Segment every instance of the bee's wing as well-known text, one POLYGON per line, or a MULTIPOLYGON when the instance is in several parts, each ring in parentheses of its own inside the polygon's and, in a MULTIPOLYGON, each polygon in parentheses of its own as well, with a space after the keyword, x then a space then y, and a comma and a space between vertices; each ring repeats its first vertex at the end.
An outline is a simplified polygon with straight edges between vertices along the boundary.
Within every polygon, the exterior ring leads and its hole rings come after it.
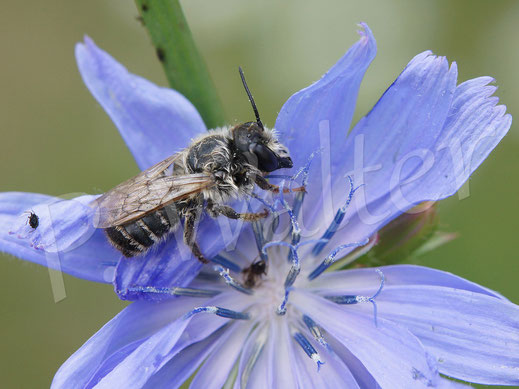
POLYGON ((165 160, 142 172, 138 175, 122 183, 95 200, 92 204, 96 209, 98 218, 96 228, 106 228, 127 223, 141 218, 151 212, 171 203, 188 197, 214 185, 212 177, 206 174, 165 175, 166 170, 178 159, 178 154, 165 160))

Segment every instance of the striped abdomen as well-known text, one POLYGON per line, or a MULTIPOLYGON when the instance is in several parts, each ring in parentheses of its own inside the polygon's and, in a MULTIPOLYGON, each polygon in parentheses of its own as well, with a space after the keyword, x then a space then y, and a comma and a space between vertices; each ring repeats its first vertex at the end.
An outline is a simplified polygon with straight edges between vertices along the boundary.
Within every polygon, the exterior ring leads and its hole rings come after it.
POLYGON ((140 219, 127 224, 107 228, 105 231, 110 242, 126 257, 132 257, 140 254, 144 252, 168 233, 168 232, 176 230, 179 224, 179 216, 174 204, 160 209, 147 215, 140 219))

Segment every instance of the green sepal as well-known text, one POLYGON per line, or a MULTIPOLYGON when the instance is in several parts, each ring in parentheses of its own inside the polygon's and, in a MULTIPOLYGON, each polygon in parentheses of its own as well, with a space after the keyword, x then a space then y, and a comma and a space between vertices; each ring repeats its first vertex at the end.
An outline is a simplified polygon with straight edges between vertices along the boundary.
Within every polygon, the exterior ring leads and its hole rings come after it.
POLYGON ((178 0, 136 0, 140 15, 139 19, 148 30, 159 60, 163 67, 170 86, 184 95, 198 110, 208 128, 215 128, 226 124, 223 108, 206 66, 196 46, 178 0))
POLYGON ((378 233, 378 242, 373 248, 366 253, 355 260, 352 266, 382 266, 403 263, 413 263, 421 255, 455 238, 456 235, 438 231, 438 219, 436 203, 432 202, 425 202, 404 213, 384 227, 378 233))

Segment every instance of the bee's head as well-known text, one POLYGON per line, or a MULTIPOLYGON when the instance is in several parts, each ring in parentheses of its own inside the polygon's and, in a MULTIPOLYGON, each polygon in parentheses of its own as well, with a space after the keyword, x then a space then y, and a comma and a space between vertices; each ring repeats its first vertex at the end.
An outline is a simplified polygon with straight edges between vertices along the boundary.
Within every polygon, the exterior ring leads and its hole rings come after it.
POLYGON ((272 130, 267 129, 255 122, 249 122, 235 126, 232 131, 234 143, 237 149, 245 155, 250 162, 258 167, 258 169, 264 172, 271 172, 278 169, 285 168, 291 168, 293 164, 288 151, 286 147, 280 143, 275 134, 272 130))
POLYGON ((286 147, 279 142, 274 132, 264 127, 260 119, 256 105, 248 87, 241 66, 239 69, 241 79, 254 111, 256 118, 256 122, 249 122, 235 126, 232 130, 234 144, 240 152, 245 155, 249 162, 256 166, 263 172, 271 172, 278 169, 285 168, 291 168, 293 164, 286 147))

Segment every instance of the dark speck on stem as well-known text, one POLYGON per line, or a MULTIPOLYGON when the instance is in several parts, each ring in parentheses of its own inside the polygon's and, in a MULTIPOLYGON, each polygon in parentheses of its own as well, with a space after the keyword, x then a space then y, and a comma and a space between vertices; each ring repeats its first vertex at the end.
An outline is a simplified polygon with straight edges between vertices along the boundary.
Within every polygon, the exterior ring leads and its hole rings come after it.
POLYGON ((141 8, 143 12, 149 11, 148 10, 149 8, 147 4, 142 4, 141 8))
POLYGON ((164 62, 165 60, 165 50, 159 47, 156 49, 156 53, 158 58, 160 62, 164 62))

